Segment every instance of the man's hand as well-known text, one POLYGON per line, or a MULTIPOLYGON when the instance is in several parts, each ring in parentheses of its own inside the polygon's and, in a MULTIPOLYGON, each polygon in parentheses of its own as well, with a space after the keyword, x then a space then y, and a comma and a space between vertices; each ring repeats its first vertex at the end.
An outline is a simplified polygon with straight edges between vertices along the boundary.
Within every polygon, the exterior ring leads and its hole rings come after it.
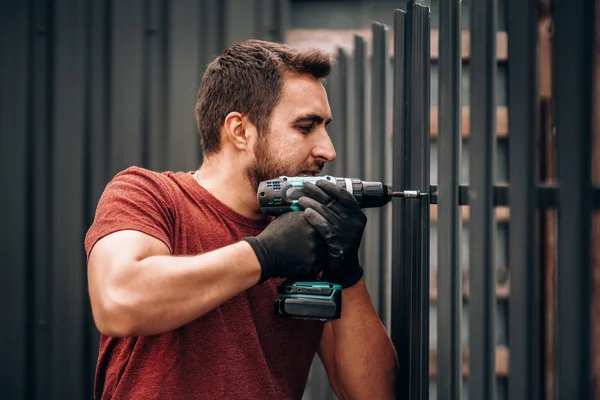
POLYGON ((317 231, 307 220, 304 212, 289 212, 277 218, 269 224, 265 230, 255 237, 247 237, 243 239, 249 243, 255 252, 261 265, 261 274, 260 283, 270 278, 314 279, 321 270, 327 261, 326 243, 317 231))
POLYGON ((320 180, 313 184, 305 181, 302 191, 305 195, 298 200, 298 205, 305 210, 306 219, 323 237, 327 243, 329 257, 329 261, 323 272, 323 279, 340 285, 344 288, 352 286, 363 276, 363 270, 359 260, 358 253, 367 219, 355 198, 345 189, 325 180, 320 180))

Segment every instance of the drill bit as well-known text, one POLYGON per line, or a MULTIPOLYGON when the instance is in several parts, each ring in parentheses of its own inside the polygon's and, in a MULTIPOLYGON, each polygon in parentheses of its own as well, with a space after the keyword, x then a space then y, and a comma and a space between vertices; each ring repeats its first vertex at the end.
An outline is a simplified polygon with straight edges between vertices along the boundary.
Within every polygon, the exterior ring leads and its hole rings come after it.
POLYGON ((391 197, 397 197, 414 198, 419 197, 420 193, 420 191, 416 190, 407 190, 403 191, 394 191, 391 193, 391 197))

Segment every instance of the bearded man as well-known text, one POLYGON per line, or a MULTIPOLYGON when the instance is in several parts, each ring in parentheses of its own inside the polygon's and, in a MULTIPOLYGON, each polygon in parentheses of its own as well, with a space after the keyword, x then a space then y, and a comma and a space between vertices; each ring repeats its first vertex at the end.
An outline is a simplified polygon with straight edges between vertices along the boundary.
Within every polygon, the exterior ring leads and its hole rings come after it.
POLYGON ((365 285, 357 253, 367 220, 350 193, 328 182, 303 185, 302 210, 273 218, 262 215, 256 196, 258 182, 280 176, 317 175, 336 155, 326 128, 332 117, 322 80, 331 72, 331 57, 317 50, 300 51, 278 43, 250 40, 229 47, 207 67, 198 93, 196 115, 204 156, 202 165, 197 171, 157 172, 133 166, 115 175, 104 190, 85 240, 90 296, 94 320, 101 334, 94 393, 96 399, 302 399, 314 354, 321 358, 333 389, 340 399, 393 399, 397 360, 394 348, 374 308, 365 285), (329 281, 343 285, 342 318, 332 321, 301 320, 274 315, 277 287, 283 280, 320 274, 329 281), (336 243, 336 261, 327 249, 333 237, 336 243))

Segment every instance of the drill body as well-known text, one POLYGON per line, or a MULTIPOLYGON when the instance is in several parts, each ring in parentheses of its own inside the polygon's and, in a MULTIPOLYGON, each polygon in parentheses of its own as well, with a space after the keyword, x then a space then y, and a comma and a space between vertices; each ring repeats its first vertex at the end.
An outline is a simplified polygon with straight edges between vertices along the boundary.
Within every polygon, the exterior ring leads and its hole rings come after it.
POLYGON ((354 178, 344 178, 327 176, 306 176, 290 177, 284 176, 277 178, 264 181, 259 184, 257 196, 261 209, 264 214, 276 216, 292 211, 300 211, 297 201, 303 194, 301 190, 304 182, 308 182, 315 183, 319 180, 328 180, 345 189, 354 196, 361 208, 367 208, 380 207, 388 203, 394 195, 389 187, 380 182, 369 182, 354 178))
MULTIPOLYGON (((343 178, 327 176, 306 176, 290 177, 284 176, 260 182, 257 192, 257 196, 262 212, 267 215, 278 216, 287 212, 302 211, 296 202, 303 194, 301 190, 304 182, 315 183, 319 180, 328 180, 345 189, 354 196, 361 208, 367 208, 380 207, 388 203, 393 197, 406 195, 402 192, 392 192, 390 188, 381 182, 368 182, 353 178, 343 178)), ((285 280, 278 288, 279 297, 275 302, 275 311, 277 315, 289 316, 293 318, 327 320, 340 319, 342 303, 342 287, 334 283, 318 281, 313 282, 285 280)))

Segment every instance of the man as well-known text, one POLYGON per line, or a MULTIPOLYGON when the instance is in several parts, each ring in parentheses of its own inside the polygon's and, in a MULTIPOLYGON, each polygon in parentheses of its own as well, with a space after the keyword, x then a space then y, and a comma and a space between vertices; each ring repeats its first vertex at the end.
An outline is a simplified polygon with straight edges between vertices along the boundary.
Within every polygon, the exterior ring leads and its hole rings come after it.
POLYGON ((331 70, 330 57, 318 51, 297 51, 281 44, 252 40, 233 45, 208 66, 198 94, 196 113, 204 154, 204 164, 195 172, 154 172, 134 166, 116 175, 105 189, 85 241, 88 263, 89 289, 94 319, 102 335, 95 379, 95 397, 117 399, 301 399, 314 355, 319 354, 336 394, 342 399, 392 399, 396 364, 396 353, 373 307, 363 279, 357 255, 366 219, 351 195, 330 183, 306 184, 299 203, 305 211, 288 213, 274 219, 262 216, 256 198, 257 182, 282 175, 316 175, 336 154, 325 128, 331 119, 327 96, 321 81, 331 70), (328 323, 275 316, 273 307, 277 286, 284 279, 319 275, 343 285, 342 318, 328 323))

